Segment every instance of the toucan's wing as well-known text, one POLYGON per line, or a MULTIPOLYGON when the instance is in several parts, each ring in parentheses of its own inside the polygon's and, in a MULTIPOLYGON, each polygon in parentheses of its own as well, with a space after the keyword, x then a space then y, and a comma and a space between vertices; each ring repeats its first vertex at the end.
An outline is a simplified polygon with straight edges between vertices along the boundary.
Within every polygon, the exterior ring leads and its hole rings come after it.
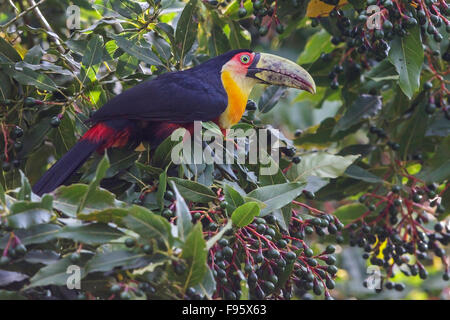
POLYGON ((143 82, 127 90, 113 98, 102 107, 92 116, 91 121, 96 122, 114 119, 123 119, 157 121, 164 121, 176 123, 192 122, 196 120, 203 121, 208 121, 217 119, 225 110, 227 105, 227 96, 220 79, 220 74, 207 75, 203 75, 199 72, 191 72, 188 70, 180 72, 168 73, 153 80, 143 82))

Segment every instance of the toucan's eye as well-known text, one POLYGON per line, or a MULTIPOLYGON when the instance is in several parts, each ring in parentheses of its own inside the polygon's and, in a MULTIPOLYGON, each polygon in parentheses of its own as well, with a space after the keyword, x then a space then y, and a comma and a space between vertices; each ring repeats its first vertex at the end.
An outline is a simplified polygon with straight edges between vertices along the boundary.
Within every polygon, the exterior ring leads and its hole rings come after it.
POLYGON ((248 64, 250 61, 250 56, 246 54, 242 55, 241 55, 240 59, 243 64, 248 64))

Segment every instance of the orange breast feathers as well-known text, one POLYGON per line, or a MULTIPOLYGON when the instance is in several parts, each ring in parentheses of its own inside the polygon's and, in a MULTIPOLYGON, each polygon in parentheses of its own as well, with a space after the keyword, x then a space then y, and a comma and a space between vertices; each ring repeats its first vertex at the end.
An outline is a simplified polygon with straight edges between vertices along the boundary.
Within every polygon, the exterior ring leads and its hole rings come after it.
POLYGON ((219 124, 221 128, 227 129, 239 122, 245 110, 249 95, 255 83, 252 79, 246 78, 243 74, 236 73, 231 70, 223 70, 221 74, 221 80, 228 97, 228 104, 226 109, 219 118, 219 124))

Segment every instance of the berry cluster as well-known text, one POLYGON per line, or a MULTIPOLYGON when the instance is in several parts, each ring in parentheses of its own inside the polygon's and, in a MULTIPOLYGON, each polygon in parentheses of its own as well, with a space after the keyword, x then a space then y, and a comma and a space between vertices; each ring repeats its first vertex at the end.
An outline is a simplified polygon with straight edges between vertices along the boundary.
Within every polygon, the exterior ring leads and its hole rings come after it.
MULTIPOLYGON (((13 125, 2 123, 1 126, 1 130, 3 138, 2 168, 3 172, 7 172, 14 168, 19 168, 21 163, 20 159, 18 157, 18 153, 22 150, 23 146, 22 138, 24 135, 24 130, 18 125, 13 125)), ((61 104, 58 102, 42 101, 31 97, 27 97, 22 100, 24 101, 16 102, 9 100, 2 100, 0 104, 8 107, 16 103, 20 103, 23 105, 23 109, 29 109, 39 105, 48 104, 61 104)), ((50 126, 54 128, 58 127, 61 122, 62 115, 58 115, 50 118, 50 126)))
POLYGON ((343 227, 334 216, 327 215, 303 220, 294 210, 289 229, 289 234, 278 227, 273 216, 267 216, 263 218, 257 218, 251 224, 225 236, 211 249, 209 263, 218 281, 218 289, 217 294, 227 299, 235 299, 241 297, 241 281, 245 279, 249 287, 250 298, 261 299, 269 297, 275 299, 290 299, 293 294, 293 290, 306 292, 312 290, 315 295, 321 295, 325 292, 325 298, 332 299, 329 291, 335 287, 334 279, 338 269, 335 265, 336 259, 333 255, 335 247, 331 244, 318 254, 304 240, 306 235, 310 235, 315 232, 319 235, 325 235, 324 227, 331 231, 343 227), (245 265, 242 271, 240 265, 245 265))
MULTIPOLYGON (((283 24, 281 24, 279 19, 277 15, 278 1, 276 0, 252 0, 253 9, 253 13, 255 17, 253 21, 254 26, 258 28, 258 32, 260 36, 266 36, 273 22, 275 23, 275 29, 277 33, 282 34, 285 28, 283 24)), ((240 7, 238 11, 238 16, 242 18, 246 17, 248 13, 246 8, 244 6, 244 1, 242 0, 240 2, 240 7)), ((297 7, 299 3, 295 0, 293 2, 297 7)))
POLYGON ((19 259, 24 256, 27 252, 27 250, 26 246, 22 244, 19 238, 12 233, 4 249, 0 258, 0 266, 6 265, 15 260, 15 259, 19 259))
MULTIPOLYGON (((384 196, 382 191, 366 193, 359 198, 359 202, 367 206, 367 211, 352 223, 346 226, 350 231, 350 245, 359 247, 364 249, 363 259, 369 259, 371 264, 382 267, 387 271, 386 279, 393 277, 398 270, 409 276, 419 275, 424 280, 428 274, 424 266, 431 258, 432 254, 440 258, 445 268, 443 279, 449 280, 449 262, 443 247, 450 243, 450 231, 448 226, 444 226, 441 222, 435 222, 434 230, 430 230, 428 224, 435 220, 446 209, 439 203, 441 194, 450 186, 445 186, 439 190, 437 184, 425 184, 416 178, 405 173, 410 183, 402 185, 394 185, 384 196)), ((385 287, 389 289, 403 290, 404 286, 400 284, 394 284, 386 280, 385 287)))
MULTIPOLYGON (((450 46, 443 53, 436 49, 432 50, 430 42, 439 43, 447 36, 443 33, 450 33, 450 22, 448 18, 450 11, 448 4, 444 1, 414 1, 405 2, 394 0, 367 0, 367 7, 376 5, 380 8, 380 12, 369 12, 365 10, 349 11, 344 11, 336 7, 331 11, 328 18, 331 24, 336 26, 337 33, 331 39, 332 44, 337 45, 344 42, 346 47, 341 61, 330 74, 331 81, 330 85, 333 89, 338 87, 337 75, 342 72, 343 62, 356 60, 360 61, 359 69, 364 68, 369 68, 371 58, 380 61, 388 57, 390 46, 389 42, 396 37, 405 37, 415 26, 420 26, 423 41, 426 45, 426 54, 430 68, 433 74, 429 84, 433 87, 431 80, 436 79, 439 85, 437 89, 442 97, 449 93, 445 86, 445 76, 449 70, 440 73, 433 66, 435 58, 441 57, 446 61, 450 61, 450 46), (367 26, 370 22, 379 24, 374 28, 367 26)), ((312 18, 311 26, 318 26, 323 17, 312 18)), ((337 1, 329 0, 324 3, 335 5, 337 1)))

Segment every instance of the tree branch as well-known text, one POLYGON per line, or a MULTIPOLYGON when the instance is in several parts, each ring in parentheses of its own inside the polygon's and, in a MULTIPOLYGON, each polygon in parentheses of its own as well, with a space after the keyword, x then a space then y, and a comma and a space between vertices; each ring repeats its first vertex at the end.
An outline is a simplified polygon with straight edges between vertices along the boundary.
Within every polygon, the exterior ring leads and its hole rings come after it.
POLYGON ((29 12, 33 10, 46 1, 47 0, 41 0, 37 3, 36 3, 32 0, 32 1, 34 4, 30 7, 28 8, 24 11, 19 14, 14 18, 6 23, 4 25, 0 26, 0 28, 5 29, 15 22, 23 16, 29 12))

